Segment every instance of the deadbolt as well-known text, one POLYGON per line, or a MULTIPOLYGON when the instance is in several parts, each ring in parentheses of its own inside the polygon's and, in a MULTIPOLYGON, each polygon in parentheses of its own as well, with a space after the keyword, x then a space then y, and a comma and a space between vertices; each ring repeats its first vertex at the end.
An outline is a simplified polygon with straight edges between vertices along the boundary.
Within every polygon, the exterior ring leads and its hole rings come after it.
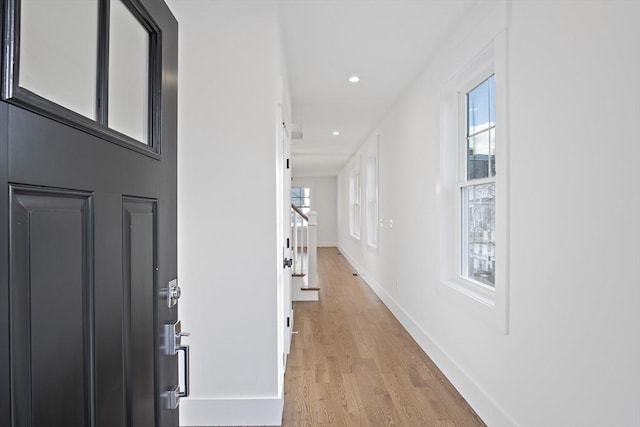
POLYGON ((172 279, 169 283, 166 295, 167 301, 167 307, 170 308, 174 306, 178 301, 181 295, 181 288, 178 286, 177 279, 172 279))

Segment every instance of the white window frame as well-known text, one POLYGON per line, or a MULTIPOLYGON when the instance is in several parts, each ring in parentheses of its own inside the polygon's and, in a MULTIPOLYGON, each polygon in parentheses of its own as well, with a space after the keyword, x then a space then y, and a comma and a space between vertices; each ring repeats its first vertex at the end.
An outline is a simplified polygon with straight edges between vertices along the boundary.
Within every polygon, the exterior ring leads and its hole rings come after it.
POLYGON ((378 180, 379 170, 378 147, 379 145, 377 137, 375 142, 368 152, 365 168, 366 172, 366 219, 367 241, 368 245, 374 249, 378 249, 379 235, 378 227, 379 219, 379 195, 378 180))
POLYGON ((349 178, 349 214, 350 234, 353 238, 360 239, 361 229, 361 184, 359 167, 352 169, 349 178))
POLYGON ((508 88, 506 54, 506 32, 502 31, 495 36, 490 45, 483 50, 458 73, 443 85, 441 97, 441 180, 439 189, 441 214, 441 280, 444 290, 463 306, 485 318, 505 333, 509 330, 509 191, 508 88), (463 239, 461 234, 462 224, 462 205, 461 188, 468 183, 480 184, 484 182, 496 182, 496 250, 495 286, 491 287, 462 276, 463 239), (466 137, 466 94, 493 73, 495 78, 496 120, 495 133, 497 170, 495 178, 466 181, 467 142, 466 137))
MULTIPOLYGON (((307 214, 308 212, 312 210, 312 195, 313 191, 311 186, 304 184, 292 183, 291 188, 291 196, 292 204, 293 204, 300 209, 303 213, 307 214), (309 204, 308 206, 298 206, 294 203, 293 202, 294 199, 293 194, 293 190, 296 188, 304 189, 308 190, 308 194, 309 204)), ((297 199, 301 199, 298 197, 294 198, 297 199)))
MULTIPOLYGON (((458 94, 459 120, 459 146, 458 151, 459 155, 458 164, 458 206, 457 210, 458 218, 458 243, 457 250, 459 275, 459 279, 468 282, 483 289, 494 291, 495 287, 477 281, 465 275, 468 265, 468 236, 465 228, 467 213, 463 201, 463 189, 485 184, 496 184, 497 180, 496 176, 491 176, 483 178, 468 179, 468 94, 479 85, 492 76, 496 77, 493 68, 493 63, 490 64, 482 64, 474 75, 473 79, 469 80, 458 94)), ((496 156, 498 155, 496 148, 496 156)))
MULTIPOLYGON (((302 212, 306 215, 312 210, 313 202, 313 189, 309 184, 303 183, 293 182, 291 186, 291 192, 290 190, 291 198, 291 203, 298 208, 302 212), (294 188, 308 189, 309 206, 305 207, 301 207, 296 205, 293 201, 294 200, 293 193, 294 188)), ((292 226, 294 225, 293 222, 294 220, 298 222, 298 227, 306 227, 306 223, 301 217, 292 214, 292 226)))

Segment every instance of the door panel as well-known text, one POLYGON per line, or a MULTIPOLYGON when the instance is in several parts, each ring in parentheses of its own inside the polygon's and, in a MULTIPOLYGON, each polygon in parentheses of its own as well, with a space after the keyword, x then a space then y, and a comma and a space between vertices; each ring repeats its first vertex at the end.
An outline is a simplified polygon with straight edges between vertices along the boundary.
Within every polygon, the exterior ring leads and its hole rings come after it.
POLYGON ((94 239, 96 243, 94 252, 95 286, 94 290, 95 300, 100 302, 95 305, 95 325, 96 401, 96 427, 125 426, 126 419, 124 374, 123 370, 124 342, 123 333, 124 329, 123 270, 123 256, 113 256, 122 250, 122 229, 123 225, 122 212, 122 195, 101 191, 94 193, 94 239))
POLYGON ((11 235, 10 248, 11 270, 11 345, 14 364, 12 381, 15 415, 19 425, 26 425, 31 418, 35 425, 90 425, 93 402, 93 363, 91 351, 92 299, 91 260, 92 256, 90 195, 27 189, 13 187, 11 191, 11 235))
POLYGON ((156 201, 140 199, 125 198, 123 202, 124 260, 124 297, 125 319, 124 336, 125 348, 125 373, 127 388, 127 415, 130 426, 141 427, 153 425, 155 417, 154 392, 155 387, 154 364, 149 362, 154 360, 154 336, 147 331, 154 330, 155 297, 155 268, 157 255, 156 238, 156 201))

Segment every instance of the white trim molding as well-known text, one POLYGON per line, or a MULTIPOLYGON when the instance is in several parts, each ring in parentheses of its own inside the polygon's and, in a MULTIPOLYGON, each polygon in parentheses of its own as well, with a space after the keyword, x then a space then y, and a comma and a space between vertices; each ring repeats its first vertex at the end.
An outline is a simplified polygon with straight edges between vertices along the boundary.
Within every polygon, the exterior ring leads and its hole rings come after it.
POLYGON ((493 399, 487 393, 443 348, 437 341, 433 339, 371 275, 347 252, 343 246, 339 245, 338 248, 344 257, 351 266, 380 299, 427 355, 436 365, 486 424, 492 427, 514 427, 518 425, 512 417, 493 399))
POLYGON ((180 426, 214 426, 223 425, 262 426, 281 426, 284 400, 282 395, 278 397, 228 398, 188 398, 180 400, 180 426))
MULTIPOLYGON (((466 299, 482 305, 484 309, 472 309, 505 334, 509 334, 509 158, 507 45, 508 35, 507 29, 502 28, 483 49, 451 78, 443 84, 441 95, 441 159, 440 196, 441 219, 440 230, 441 236, 440 259, 441 292, 450 293, 455 300, 466 299), (496 190, 496 267, 495 288, 491 289, 464 279, 460 274, 460 203, 459 180, 461 159, 463 155, 461 141, 461 124, 464 108, 464 93, 473 85, 491 75, 495 74, 496 110, 496 162, 499 166, 499 173, 495 176, 496 190)), ((461 301, 461 305, 466 306, 467 302, 461 301)))

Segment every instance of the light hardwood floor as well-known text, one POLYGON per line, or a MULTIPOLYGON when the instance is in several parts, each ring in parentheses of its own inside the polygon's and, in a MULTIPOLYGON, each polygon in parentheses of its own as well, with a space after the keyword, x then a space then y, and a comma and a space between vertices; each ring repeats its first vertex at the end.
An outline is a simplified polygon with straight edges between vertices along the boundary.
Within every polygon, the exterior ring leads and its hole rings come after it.
POLYGON ((367 426, 374 427, 391 426, 450 427, 485 426, 482 421, 377 297, 359 277, 353 276, 349 265, 336 248, 318 248, 320 302, 296 302, 294 328, 299 334, 294 335, 285 377, 285 399, 282 425, 288 427, 317 426, 367 426))

